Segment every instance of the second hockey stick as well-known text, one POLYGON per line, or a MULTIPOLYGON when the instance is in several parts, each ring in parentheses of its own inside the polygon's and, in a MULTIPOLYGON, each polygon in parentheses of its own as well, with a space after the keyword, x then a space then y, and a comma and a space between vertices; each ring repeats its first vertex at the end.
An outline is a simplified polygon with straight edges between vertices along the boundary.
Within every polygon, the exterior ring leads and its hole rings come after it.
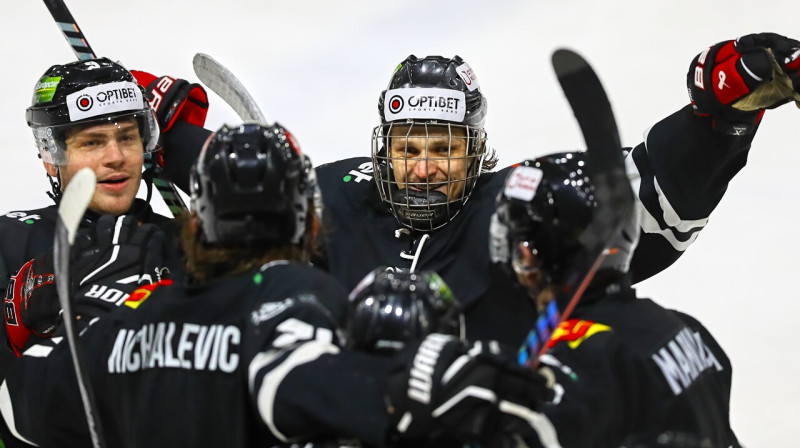
POLYGON ((587 147, 588 171, 594 185, 597 204, 591 224, 580 236, 580 241, 585 249, 581 258, 572 266, 560 291, 559 302, 567 304, 559 316, 554 304, 542 312, 520 351, 520 363, 536 368, 540 358, 549 348, 548 343, 553 331, 568 318, 604 261, 614 248, 610 246, 633 210, 635 199, 626 174, 618 130, 611 106, 602 84, 593 69, 584 58, 571 50, 561 49, 552 54, 552 63, 559 82, 578 122, 587 147))
MULTIPOLYGON (((53 18, 78 59, 83 60, 94 59, 96 55, 63 0, 43 0, 53 18)), ((150 154, 145 154, 145 168, 152 169, 154 174, 153 179, 153 184, 172 214, 177 216, 185 212, 187 208, 176 188, 172 183, 160 177, 159 168, 150 154)))
POLYGON ((198 79, 227 103, 242 120, 251 121, 267 124, 267 120, 257 103, 248 91, 233 73, 209 55, 197 52, 193 59, 193 67, 198 79))
POLYGON ((67 339, 71 353, 74 368, 92 442, 94 448, 101 448, 105 446, 104 437, 92 386, 87 373, 84 369, 85 364, 82 349, 78 342, 78 337, 72 307, 69 270, 71 251, 79 225, 95 192, 96 180, 94 173, 90 168, 83 168, 74 175, 65 190, 59 205, 54 244, 54 270, 56 287, 67 339))

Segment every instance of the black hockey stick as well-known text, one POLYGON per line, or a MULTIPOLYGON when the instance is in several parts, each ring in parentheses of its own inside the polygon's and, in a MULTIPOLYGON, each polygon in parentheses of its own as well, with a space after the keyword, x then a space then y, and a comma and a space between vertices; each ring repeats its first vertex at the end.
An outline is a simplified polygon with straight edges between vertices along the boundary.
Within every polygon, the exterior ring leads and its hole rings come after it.
POLYGON ((209 55, 201 53, 196 53, 193 59, 193 68, 199 80, 226 102, 242 120, 251 121, 267 124, 267 120, 254 98, 233 73, 209 55))
MULTIPOLYGON (((63 0, 43 0, 56 23, 78 59, 83 60, 94 59, 96 55, 63 0)), ((153 183, 172 214, 176 216, 185 212, 187 208, 176 188, 173 184, 161 177, 160 168, 154 163, 152 154, 145 154, 145 168, 154 170, 153 183)))
POLYGON ((520 361, 535 369, 539 363, 539 359, 548 349, 548 342, 553 330, 562 322, 567 320, 607 255, 613 251, 612 243, 633 211, 635 198, 626 175, 618 130, 611 106, 604 89, 594 70, 581 56, 571 50, 559 49, 552 55, 552 63, 560 84, 579 124, 587 147, 587 168, 595 188, 596 205, 592 222, 580 237, 584 250, 579 258, 570 269, 557 301, 567 304, 560 316, 541 316, 522 349, 520 361))
POLYGON ((66 187, 59 205, 54 244, 54 266, 55 280, 59 302, 62 309, 62 316, 78 385, 86 416, 93 447, 100 448, 106 446, 92 385, 86 372, 82 348, 78 343, 74 317, 72 310, 69 269, 71 248, 81 221, 95 191, 96 179, 93 171, 89 168, 83 168, 74 175, 66 187))

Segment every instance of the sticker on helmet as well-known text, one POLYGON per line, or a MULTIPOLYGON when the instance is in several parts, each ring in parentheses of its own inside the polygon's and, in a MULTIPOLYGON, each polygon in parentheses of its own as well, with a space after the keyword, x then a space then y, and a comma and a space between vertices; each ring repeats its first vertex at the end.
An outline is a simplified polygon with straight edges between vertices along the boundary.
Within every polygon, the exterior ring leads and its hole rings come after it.
POLYGON ((467 63, 464 63, 456 68, 457 72, 459 76, 464 82, 470 92, 472 92, 480 88, 478 80, 471 68, 467 63))
POLYGON ((439 293, 440 299, 446 303, 450 304, 456 301, 451 290, 441 277, 435 272, 431 272, 428 279, 429 287, 430 289, 439 293))
POLYGON ((384 114, 388 122, 404 119, 435 119, 456 122, 462 122, 466 114, 465 92, 450 89, 432 88, 402 88, 385 91, 384 114))
POLYGON ((68 109, 70 120, 74 121, 119 112, 140 110, 145 107, 142 93, 137 84, 125 81, 117 82, 91 86, 66 96, 66 102, 68 109))
POLYGON ((33 103, 35 105, 52 101, 54 94, 59 83, 62 78, 59 76, 55 77, 44 77, 40 79, 35 88, 33 103))
POLYGON ((533 167, 525 166, 519 166, 509 174, 505 186, 504 193, 506 197, 526 201, 530 201, 534 196, 543 176, 542 170, 533 167))

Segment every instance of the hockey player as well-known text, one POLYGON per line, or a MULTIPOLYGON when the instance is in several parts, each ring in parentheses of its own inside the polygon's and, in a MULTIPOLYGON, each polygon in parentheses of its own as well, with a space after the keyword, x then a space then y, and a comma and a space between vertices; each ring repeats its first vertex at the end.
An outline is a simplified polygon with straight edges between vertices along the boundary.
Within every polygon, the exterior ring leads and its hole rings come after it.
MULTIPOLYGON (((89 207, 86 225, 92 225, 99 214, 132 215, 142 222, 155 224, 166 229, 171 228, 170 219, 153 213, 147 201, 135 198, 143 176, 143 161, 146 154, 157 150, 160 131, 168 131, 176 121, 189 121, 202 126, 207 110, 206 92, 199 85, 168 77, 157 78, 145 72, 135 72, 146 90, 137 85, 137 79, 124 67, 105 58, 51 66, 35 85, 32 105, 27 109, 26 119, 34 134, 36 146, 53 188, 48 194, 58 203, 62 188, 68 184, 73 174, 83 167, 92 167, 99 182, 89 207)), ((57 207, 52 205, 39 210, 7 212, 0 219, 0 291, 5 292, 4 311, 5 325, 0 344, 6 346, 6 333, 10 346, 18 356, 31 334, 45 337, 52 332, 59 309, 54 291, 51 255, 57 207), (41 300, 30 300, 32 295, 38 295, 41 300)), ((177 152, 157 155, 181 175, 182 167, 177 152)), ((0 346, 0 378, 11 359, 5 348, 0 346)), ((125 292, 131 292, 133 285, 114 286, 125 292)), ((149 192, 151 187, 148 172, 145 176, 149 192)), ((114 220, 105 222, 112 226, 106 231, 113 232, 114 220)))
MULTIPOLYGON (((373 131, 372 158, 353 158, 321 166, 318 171, 326 212, 327 268, 347 287, 351 287, 376 265, 388 265, 400 270, 421 269, 437 271, 451 287, 465 309, 467 337, 471 339, 496 338, 510 344, 523 340, 536 315, 518 291, 489 266, 487 238, 490 218, 509 168, 491 172, 497 158, 489 148, 484 127, 488 105, 473 70, 460 57, 409 57, 398 66, 378 103, 381 124, 373 131)), ((631 263, 631 278, 634 283, 653 275, 672 264, 697 237, 736 173, 742 168, 764 110, 798 98, 798 41, 764 32, 713 45, 692 62, 687 80, 693 103, 656 123, 628 156, 628 171, 640 204, 642 236, 631 263)))
MULTIPOLYGON (((186 258, 186 274, 193 282, 187 287, 166 282, 137 290, 121 306, 89 326, 79 339, 87 359, 86 368, 95 391, 97 412, 110 447, 188 446, 248 447, 317 439, 356 439, 368 446, 410 443, 439 433, 460 441, 499 440, 522 431, 532 433, 519 414, 530 413, 551 395, 544 377, 504 360, 478 344, 470 347, 453 335, 424 332, 392 356, 370 354, 342 347, 339 331, 348 307, 347 295, 333 277, 307 264, 308 248, 318 227, 314 201, 316 186, 314 172, 290 134, 279 125, 246 124, 236 128, 223 127, 202 150, 192 183, 193 214, 183 223, 181 241, 186 258)), ((27 350, 13 367, 0 389, 0 411, 8 445, 18 441, 44 446, 88 446, 90 442, 67 345, 52 337, 27 350)))
MULTIPOLYGON (((611 249, 569 318, 556 328, 548 342, 549 351, 540 361, 553 368, 556 378, 556 399, 542 410, 554 428, 554 433, 544 432, 527 440, 529 446, 572 448, 641 446, 654 447, 739 447, 729 423, 729 402, 731 383, 731 364, 722 349, 710 334, 697 320, 681 312, 665 309, 648 299, 637 298, 631 283, 630 263, 638 238, 639 216, 631 210, 616 210, 627 217, 621 231, 613 237, 611 249)), ((569 277, 579 274, 578 259, 592 257, 584 242, 583 233, 596 218, 598 206, 592 169, 583 153, 561 153, 526 161, 513 170, 498 200, 497 220, 492 229, 499 243, 492 248, 493 257, 514 272, 537 309, 543 310, 554 303, 563 312, 569 299, 560 294, 569 277), (540 180, 533 189, 524 192, 512 181, 521 176, 540 180)), ((521 349, 521 360, 530 361, 528 348, 521 349)))

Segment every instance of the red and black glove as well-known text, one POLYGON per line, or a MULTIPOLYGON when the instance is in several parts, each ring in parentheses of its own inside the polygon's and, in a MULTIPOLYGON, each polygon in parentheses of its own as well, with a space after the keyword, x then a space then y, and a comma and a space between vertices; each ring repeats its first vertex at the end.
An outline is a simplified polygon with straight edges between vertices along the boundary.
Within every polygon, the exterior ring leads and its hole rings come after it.
POLYGON ((177 78, 166 76, 159 77, 144 71, 131 70, 139 85, 143 87, 148 95, 149 102, 155 111, 160 129, 162 133, 168 132, 174 123, 179 120, 202 127, 205 121, 209 106, 207 93, 201 85, 177 78))
POLYGON ((800 42, 774 33, 759 33, 747 35, 735 40, 721 42, 707 49, 693 59, 687 77, 687 85, 694 110, 698 115, 711 117, 714 129, 733 135, 742 135, 752 133, 763 116, 764 109, 777 107, 790 101, 800 102, 800 42))
MULTIPOLYGON (((164 233, 154 224, 140 224, 134 215, 113 216, 104 214, 90 227, 79 229, 71 255, 70 268, 75 315, 89 318, 102 316, 123 304, 132 292, 142 285, 152 284, 169 277, 169 268, 166 264, 169 257, 164 233)), ((4 317, 10 347, 20 357, 32 335, 40 338, 51 337, 61 322, 61 308, 56 290, 52 251, 39 256, 25 264, 16 275, 11 278, 8 297, 4 300, 5 311, 4 317)))
POLYGON ((61 308, 58 301, 54 278, 53 257, 51 252, 26 262, 20 269, 17 274, 11 277, 7 296, 4 300, 4 318, 6 331, 10 347, 19 358, 32 334, 40 338, 52 336, 59 318, 61 308))

